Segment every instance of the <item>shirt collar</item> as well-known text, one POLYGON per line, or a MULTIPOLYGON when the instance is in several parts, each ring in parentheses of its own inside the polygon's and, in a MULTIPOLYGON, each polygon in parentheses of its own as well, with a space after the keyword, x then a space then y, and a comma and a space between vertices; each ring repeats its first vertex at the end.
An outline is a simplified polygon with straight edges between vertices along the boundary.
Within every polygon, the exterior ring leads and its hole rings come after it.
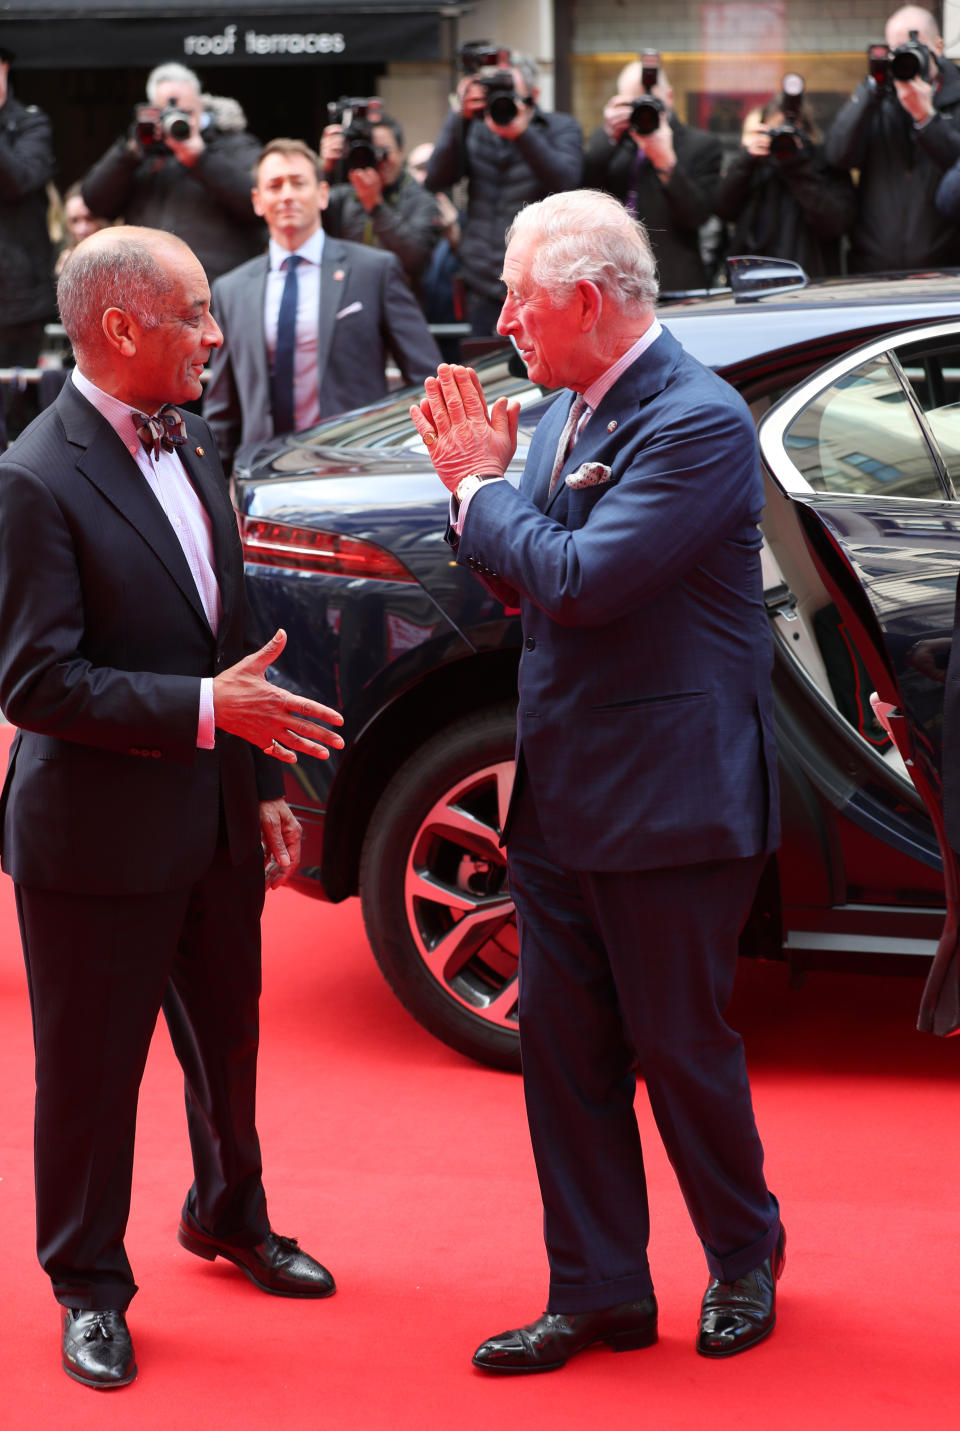
MULTIPOLYGON (((304 260, 318 267, 321 263, 324 243, 324 229, 319 227, 300 247, 293 251, 304 260)), ((269 266, 271 272, 278 271, 291 252, 271 238, 269 242, 269 266)))
POLYGON ((584 397, 591 411, 596 410, 603 398, 618 379, 653 343, 662 334, 663 328, 655 317, 650 325, 636 342, 585 390, 584 397))
POLYGON ((131 405, 122 401, 101 389, 84 376, 79 367, 74 367, 71 377, 74 385, 117 433, 128 449, 140 446, 140 439, 137 433, 131 405))

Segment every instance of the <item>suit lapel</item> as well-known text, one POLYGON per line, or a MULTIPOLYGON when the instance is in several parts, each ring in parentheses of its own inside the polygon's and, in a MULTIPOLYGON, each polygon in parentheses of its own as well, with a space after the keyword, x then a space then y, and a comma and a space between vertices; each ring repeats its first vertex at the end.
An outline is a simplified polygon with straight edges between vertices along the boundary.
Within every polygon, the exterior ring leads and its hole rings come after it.
POLYGON ((188 428, 188 441, 179 450, 183 463, 210 518, 215 571, 220 592, 222 629, 228 629, 235 595, 238 588, 236 555, 237 535, 235 515, 227 497, 222 470, 211 441, 206 434, 191 430, 193 425, 189 414, 184 414, 188 428), (196 436, 205 440, 197 443, 196 436))
POLYGON ((350 270, 347 251, 341 243, 325 236, 320 269, 320 302, 318 324, 318 395, 322 390, 326 367, 333 343, 336 317, 342 306, 342 297, 345 292, 350 270))
POLYGON ((566 459, 553 494, 548 497, 549 479, 558 440, 572 401, 555 404, 563 413, 550 454, 550 464, 545 477, 540 472, 534 499, 541 510, 550 511, 564 487, 565 476, 595 458, 604 441, 617 426, 652 398, 662 392, 681 352, 679 343, 666 329, 621 375, 600 401, 566 459))
POLYGON ((256 266, 251 269, 246 280, 246 292, 239 296, 238 308, 241 313, 249 311, 251 328, 254 340, 250 345, 253 372, 250 391, 266 393, 272 431, 273 422, 270 374, 264 326, 269 259, 265 254, 256 266))
POLYGON ((57 407, 68 441, 77 448, 76 466, 81 473, 128 522, 156 555, 208 630, 209 626, 194 580, 179 542, 167 517, 136 464, 113 428, 68 380, 57 399, 57 407))

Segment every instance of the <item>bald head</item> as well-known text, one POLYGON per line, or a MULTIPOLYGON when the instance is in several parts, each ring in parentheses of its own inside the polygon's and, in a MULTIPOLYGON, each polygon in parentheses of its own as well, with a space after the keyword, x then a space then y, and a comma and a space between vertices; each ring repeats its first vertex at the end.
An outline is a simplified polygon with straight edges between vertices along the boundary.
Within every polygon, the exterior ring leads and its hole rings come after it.
POLYGON ((158 326, 163 320, 175 282, 170 266, 196 259, 187 245, 174 235, 158 230, 133 226, 120 226, 103 229, 83 240, 71 254, 58 280, 57 295, 61 319, 75 352, 81 361, 103 346, 105 339, 102 322, 104 313, 111 308, 122 309, 146 329, 158 326))
POLYGON ((211 349, 220 345, 222 336, 210 313, 210 294, 203 268, 189 247, 173 234, 146 228, 123 226, 101 230, 79 243, 64 265, 58 284, 58 299, 62 322, 72 343, 81 370, 94 384, 145 412, 153 412, 165 402, 185 402, 201 396, 201 374, 211 349))
POLYGON ((919 6, 904 6, 892 14, 886 23, 885 36, 888 46, 892 49, 907 43, 911 31, 916 31, 921 42, 938 55, 942 53, 943 43, 936 20, 931 12, 919 6))

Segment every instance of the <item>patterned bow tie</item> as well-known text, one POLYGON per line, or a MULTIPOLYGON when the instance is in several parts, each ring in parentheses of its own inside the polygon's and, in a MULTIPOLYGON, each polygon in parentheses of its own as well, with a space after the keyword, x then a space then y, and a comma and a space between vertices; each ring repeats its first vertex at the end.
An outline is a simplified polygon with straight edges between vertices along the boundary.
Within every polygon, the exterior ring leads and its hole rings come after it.
POLYGON ((136 428, 137 434, 146 452, 158 460, 161 449, 170 452, 187 440, 187 434, 185 424, 179 410, 171 404, 167 404, 152 417, 135 410, 131 412, 136 428))

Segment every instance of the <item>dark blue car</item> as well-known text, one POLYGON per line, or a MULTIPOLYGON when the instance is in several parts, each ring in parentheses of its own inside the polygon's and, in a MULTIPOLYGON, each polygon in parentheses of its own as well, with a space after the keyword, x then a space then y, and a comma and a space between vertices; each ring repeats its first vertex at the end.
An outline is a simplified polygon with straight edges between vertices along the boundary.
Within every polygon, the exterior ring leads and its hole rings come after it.
MULTIPOLYGON (((746 955, 788 958, 796 968, 887 956, 931 959, 944 925, 944 876, 938 836, 940 724, 960 548, 960 276, 838 281, 739 302, 729 295, 664 306, 660 319, 688 349, 739 388, 758 420, 766 472, 764 588, 777 654, 775 677, 784 825, 783 847, 769 863, 741 945, 746 955), (874 691, 898 711, 884 728, 869 699, 874 691)), ((304 824, 306 843, 299 888, 331 901, 359 893, 373 953, 404 1006, 439 1038, 471 1056, 502 1067, 517 1067, 516 985, 517 937, 499 838, 512 778, 519 623, 454 558, 443 537, 448 502, 407 416, 409 393, 265 447, 239 464, 232 478, 253 607, 263 640, 282 624, 290 637, 278 673, 285 685, 343 710, 347 748, 325 763, 304 759, 287 773, 287 796, 304 824)), ((524 405, 514 481, 537 420, 550 400, 505 352, 478 363, 489 399, 509 393, 524 405)))

